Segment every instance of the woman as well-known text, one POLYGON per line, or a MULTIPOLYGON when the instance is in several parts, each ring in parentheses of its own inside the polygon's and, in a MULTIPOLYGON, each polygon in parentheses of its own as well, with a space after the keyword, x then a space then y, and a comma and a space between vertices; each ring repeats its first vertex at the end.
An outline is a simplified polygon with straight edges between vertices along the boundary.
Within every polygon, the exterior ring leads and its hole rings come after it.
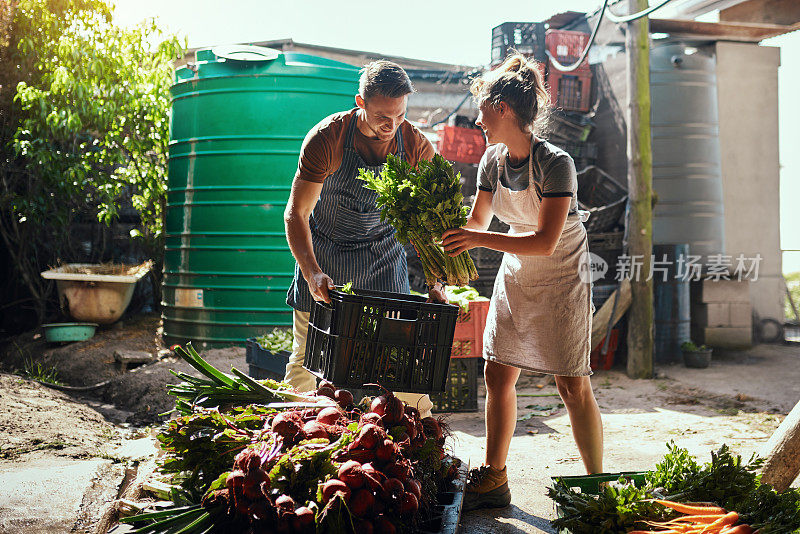
POLYGON ((517 418, 516 384, 521 368, 555 375, 556 386, 569 414, 573 435, 588 474, 602 472, 602 424, 599 409, 591 388, 589 359, 592 307, 590 281, 579 275, 588 258, 587 236, 577 204, 577 183, 574 163, 568 154, 534 135, 534 127, 546 112, 548 96, 536 63, 519 54, 509 57, 500 67, 475 80, 470 89, 480 109, 477 123, 486 133, 489 146, 480 163, 477 194, 466 227, 445 231, 442 244, 452 256, 478 246, 505 252, 495 283, 484 335, 485 380, 487 389, 486 412, 486 464, 469 472, 463 510, 507 506, 512 501, 507 482, 506 461, 517 418), (494 214, 512 228, 507 234, 486 231, 494 214))

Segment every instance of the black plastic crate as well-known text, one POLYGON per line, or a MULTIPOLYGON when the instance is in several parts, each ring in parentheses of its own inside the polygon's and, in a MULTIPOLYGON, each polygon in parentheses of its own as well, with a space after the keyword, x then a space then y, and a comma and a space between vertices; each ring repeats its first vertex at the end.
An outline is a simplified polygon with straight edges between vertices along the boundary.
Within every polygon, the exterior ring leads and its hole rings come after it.
POLYGON ((588 207, 598 207, 607 205, 615 202, 623 198, 627 198, 627 191, 625 187, 597 166, 590 166, 580 171, 577 176, 578 186, 578 201, 588 207))
POLYGON ((284 379, 287 364, 289 360, 290 352, 286 351, 279 351, 274 353, 265 349, 257 342, 255 338, 250 338, 246 340, 246 362, 249 366, 249 376, 256 379, 272 379, 280 381, 284 379))
POLYGON ((572 158, 596 159, 598 154, 598 149, 596 143, 556 139, 551 141, 552 143, 567 152, 572 158))
POLYGON ((390 390, 396 391, 426 393, 444 391, 459 306, 426 302, 426 297, 377 291, 358 290, 354 296, 333 289, 330 293, 331 304, 315 302, 311 310, 304 367, 340 387, 360 387, 368 383, 378 383, 390 390))
POLYGON ((617 250, 623 248, 623 244, 624 232, 618 231, 620 232, 606 232, 592 233, 588 234, 588 244, 590 252, 596 252, 602 250, 617 250))
POLYGON ((609 175, 596 166, 589 166, 579 172, 577 176, 578 184, 578 199, 581 208, 590 211, 590 218, 585 224, 587 232, 596 233, 608 231, 617 224, 625 211, 627 203, 627 191, 623 186, 609 175))
POLYGON ((450 363, 446 388, 444 392, 430 396, 434 406, 432 411, 439 412, 474 412, 478 410, 478 381, 483 373, 483 358, 452 358, 450 363))
POLYGON ((495 66, 501 63, 513 49, 542 63, 547 63, 547 58, 545 44, 545 24, 530 22, 507 22, 494 27, 492 31, 491 64, 495 66))

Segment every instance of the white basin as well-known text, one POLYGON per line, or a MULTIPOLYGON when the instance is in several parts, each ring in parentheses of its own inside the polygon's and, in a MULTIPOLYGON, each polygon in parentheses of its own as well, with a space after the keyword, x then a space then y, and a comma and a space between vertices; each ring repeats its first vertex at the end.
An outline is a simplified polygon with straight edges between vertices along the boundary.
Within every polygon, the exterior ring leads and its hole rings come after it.
POLYGON ((131 273, 123 275, 93 274, 70 272, 76 269, 85 269, 91 271, 93 267, 100 267, 96 264, 69 264, 40 273, 43 278, 56 280, 60 303, 63 310, 77 321, 111 324, 120 318, 129 304, 137 281, 150 271, 151 263, 147 262, 131 273))

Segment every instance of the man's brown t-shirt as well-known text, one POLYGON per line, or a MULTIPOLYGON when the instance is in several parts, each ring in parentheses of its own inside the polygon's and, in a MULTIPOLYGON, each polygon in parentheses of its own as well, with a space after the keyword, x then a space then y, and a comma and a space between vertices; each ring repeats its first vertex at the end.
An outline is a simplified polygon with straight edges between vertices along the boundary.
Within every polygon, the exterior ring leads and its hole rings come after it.
MULTIPOLYGON (((296 177, 308 181, 322 183, 326 177, 337 171, 341 165, 347 130, 352 120, 356 120, 359 108, 330 115, 317 124, 306 136, 303 143, 296 177)), ((367 165, 379 165, 385 162, 387 154, 398 152, 396 136, 387 141, 367 137, 355 126, 354 139, 354 147, 367 165)), ((433 146, 423 134, 406 120, 400 125, 407 162, 415 166, 420 159, 431 159, 435 152, 433 146)))

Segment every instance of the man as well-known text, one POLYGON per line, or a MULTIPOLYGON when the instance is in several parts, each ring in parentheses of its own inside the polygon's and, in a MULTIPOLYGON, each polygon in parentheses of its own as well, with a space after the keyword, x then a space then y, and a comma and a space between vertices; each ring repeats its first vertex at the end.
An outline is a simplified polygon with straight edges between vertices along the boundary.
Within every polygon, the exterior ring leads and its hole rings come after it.
MULTIPOLYGON (((305 138, 284 218, 288 243, 296 261, 295 276, 288 293, 287 302, 294 310, 294 345, 284 380, 300 391, 316 389, 315 377, 302 367, 310 312, 313 301, 330 302, 328 290, 351 281, 355 288, 409 293, 409 285, 405 252, 389 225, 380 221, 380 212, 376 205, 376 193, 363 187, 364 182, 358 179, 359 169, 370 169, 379 172, 389 153, 394 154, 415 166, 420 159, 431 159, 435 152, 431 143, 405 119, 408 97, 414 90, 407 73, 396 63, 381 60, 365 65, 360 77, 359 94, 355 96, 356 108, 329 116, 312 128, 305 138)), ((433 407, 427 395, 400 394, 403 401, 418 407, 423 416, 433 407)), ((431 295, 438 300, 445 301, 441 284, 431 288, 431 295)))

